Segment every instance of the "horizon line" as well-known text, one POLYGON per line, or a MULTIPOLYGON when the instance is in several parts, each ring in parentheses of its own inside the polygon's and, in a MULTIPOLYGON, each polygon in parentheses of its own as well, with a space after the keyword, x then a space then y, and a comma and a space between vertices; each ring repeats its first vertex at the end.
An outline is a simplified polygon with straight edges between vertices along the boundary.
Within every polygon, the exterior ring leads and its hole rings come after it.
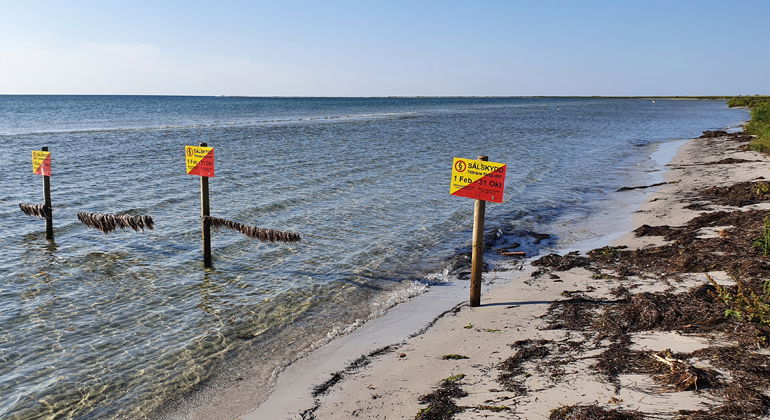
POLYGON ((341 98, 352 99, 387 99, 391 98, 418 99, 443 98, 447 99, 458 98, 576 98, 641 99, 666 99, 679 98, 702 99, 723 99, 735 97, 770 97, 768 94, 710 95, 397 95, 375 96, 338 96, 266 95, 262 96, 250 95, 206 95, 184 94, 125 94, 81 93, 0 93, 0 96, 136 96, 159 97, 200 97, 223 98, 260 98, 281 99, 304 98, 337 99, 341 98))

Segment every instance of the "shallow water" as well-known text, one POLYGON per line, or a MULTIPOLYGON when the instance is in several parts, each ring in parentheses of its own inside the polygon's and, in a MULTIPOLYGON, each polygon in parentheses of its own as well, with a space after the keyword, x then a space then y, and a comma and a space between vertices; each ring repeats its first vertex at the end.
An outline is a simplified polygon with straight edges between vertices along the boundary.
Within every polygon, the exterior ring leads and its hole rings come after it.
POLYGON ((519 241, 531 252, 536 248, 527 232, 557 233, 547 245, 576 240, 580 222, 597 210, 595 205, 629 180, 629 168, 648 158, 648 145, 738 123, 746 118, 746 111, 727 109, 723 102, 607 99, 473 98, 447 99, 382 98, 378 99, 0 96, 0 137, 7 169, 0 190, 0 216, 3 281, 0 285, 0 418, 78 417, 141 418, 196 388, 216 371, 237 371, 230 362, 260 364, 265 393, 276 370, 297 356, 415 294, 455 278, 446 268, 452 257, 467 250, 473 201, 448 195, 451 158, 489 155, 491 161, 509 163, 504 204, 488 204, 487 230, 499 233, 497 247, 519 241), (200 260, 197 177, 184 174, 184 144, 215 146, 217 177, 210 179, 212 215, 255 225, 299 232, 304 240, 298 244, 262 244, 227 231, 213 233, 214 270, 203 270, 200 260), (44 222, 22 215, 16 204, 42 202, 42 180, 31 173, 30 151, 47 145, 52 152, 55 243, 44 240, 44 222), (109 213, 128 211, 153 215, 157 229, 146 233, 120 232, 107 235, 82 227, 75 216, 78 211, 109 213))

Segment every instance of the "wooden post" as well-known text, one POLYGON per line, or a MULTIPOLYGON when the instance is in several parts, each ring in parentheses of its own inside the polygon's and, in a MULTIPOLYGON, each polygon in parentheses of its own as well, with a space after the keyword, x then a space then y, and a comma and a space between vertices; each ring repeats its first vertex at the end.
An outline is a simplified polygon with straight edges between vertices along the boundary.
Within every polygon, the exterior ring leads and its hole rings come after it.
MULTIPOLYGON (((476 199, 474 207, 474 218, 472 248, 472 259, 470 289, 470 307, 476 307, 480 306, 481 294, 481 290, 483 263, 484 237, 485 201, 476 199)), ((488 157, 483 155, 478 157, 478 160, 487 161, 488 157)))
MULTIPOLYGON (((210 232, 210 223, 203 218, 203 216, 210 216, 209 197, 209 192, 208 177, 204 176, 200 176, 200 193, 201 207, 202 239, 204 263, 205 268, 212 268, 212 262, 210 232)), ((206 147, 207 143, 200 143, 200 147, 206 147)))
MULTIPOLYGON (((50 185, 50 176, 45 175, 43 176, 44 196, 44 206, 48 209, 47 214, 49 215, 45 218, 46 224, 46 239, 50 240, 54 240, 53 223, 52 221, 53 217, 53 213, 51 196, 50 185)), ((41 150, 44 151, 48 151, 48 147, 42 147, 41 150)))

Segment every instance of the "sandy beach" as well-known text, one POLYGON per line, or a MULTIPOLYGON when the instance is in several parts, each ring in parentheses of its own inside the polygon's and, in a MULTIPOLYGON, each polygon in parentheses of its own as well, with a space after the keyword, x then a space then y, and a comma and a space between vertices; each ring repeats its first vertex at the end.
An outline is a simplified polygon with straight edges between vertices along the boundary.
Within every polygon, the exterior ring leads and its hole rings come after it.
MULTIPOLYGON (((754 284, 768 271, 763 254, 750 244, 760 233, 765 210, 770 209, 761 180, 770 178, 769 158, 744 148, 749 136, 708 132, 706 137, 690 140, 681 147, 666 171, 663 185, 647 188, 649 195, 623 236, 610 246, 582 254, 553 255, 484 274, 485 283, 500 283, 483 291, 481 307, 471 308, 462 303, 433 319, 410 319, 408 309, 402 311, 402 320, 374 320, 363 328, 383 327, 375 323, 390 323, 391 330, 375 342, 349 347, 355 339, 340 339, 289 367, 280 377, 274 393, 255 411, 241 415, 239 419, 321 419, 558 418, 768 418, 770 395, 767 391, 770 356, 762 340, 768 332, 743 318, 724 316, 727 307, 707 275, 717 284, 730 287, 736 276, 754 284), (342 351, 349 363, 343 367, 323 364, 325 354, 339 357, 342 351), (317 372, 310 378, 302 372, 317 372)), ((403 305, 421 305, 420 296, 403 305)))

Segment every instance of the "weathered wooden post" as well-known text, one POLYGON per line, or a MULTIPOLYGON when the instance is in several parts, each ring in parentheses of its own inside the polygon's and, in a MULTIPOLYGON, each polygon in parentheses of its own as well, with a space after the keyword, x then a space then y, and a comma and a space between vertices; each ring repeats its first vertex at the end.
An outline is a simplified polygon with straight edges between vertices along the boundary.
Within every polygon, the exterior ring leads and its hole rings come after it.
POLYGON ((211 228, 209 218, 210 214, 209 199, 209 190, 208 177, 214 177, 214 149, 211 147, 207 147, 207 143, 202 142, 199 147, 191 146, 185 146, 186 162, 186 173, 193 175, 198 175, 200 178, 200 192, 202 239, 204 266, 206 268, 212 268, 211 241, 211 228))
MULTIPOLYGON (((481 199, 476 199, 474 205, 473 233, 472 242, 472 259, 470 285, 470 306, 475 307, 480 306, 483 263, 484 239, 485 205, 485 201, 481 199)), ((482 155, 478 157, 478 161, 488 161, 488 156, 482 155)))
POLYGON ((48 153, 46 158, 47 160, 47 170, 42 168, 41 172, 43 176, 44 194, 44 205, 47 209, 47 217, 45 218, 46 224, 46 239, 50 240, 54 240, 53 224, 52 220, 53 216, 50 181, 50 154, 48 151, 48 147, 42 147, 41 150, 48 153))
POLYGON ((52 209, 50 185, 51 165, 51 157, 47 147, 42 147, 41 151, 32 150, 32 164, 33 174, 43 176, 44 200, 44 204, 27 204, 19 203, 20 210, 28 216, 39 217, 45 219, 46 223, 46 239, 53 241, 54 237, 52 219, 52 209))
POLYGON ((224 228, 239 232, 245 236, 265 242, 298 242, 302 239, 299 234, 247 225, 234 221, 211 216, 209 205, 209 192, 208 177, 214 177, 214 148, 206 147, 208 143, 200 143, 200 147, 186 146, 187 174, 200 175, 200 192, 202 236, 204 259, 204 267, 208 268, 212 267, 211 242, 211 228, 220 229, 224 228))
POLYGON ((476 160, 454 158, 452 172, 452 177, 450 185, 450 194, 475 199, 473 226, 472 253, 470 288, 470 306, 475 307, 480 306, 483 263, 484 239, 484 225, 486 201, 491 201, 499 203, 503 201, 504 184, 507 165, 499 163, 489 162, 487 156, 482 155, 476 160))
MULTIPOLYGON (((204 262, 204 267, 208 268, 212 267, 211 242, 211 227, 208 218, 210 215, 209 188, 208 177, 204 176, 200 176, 200 195, 201 213, 202 235, 202 242, 204 262)), ((199 145, 204 148, 208 144, 204 142, 199 145)))

